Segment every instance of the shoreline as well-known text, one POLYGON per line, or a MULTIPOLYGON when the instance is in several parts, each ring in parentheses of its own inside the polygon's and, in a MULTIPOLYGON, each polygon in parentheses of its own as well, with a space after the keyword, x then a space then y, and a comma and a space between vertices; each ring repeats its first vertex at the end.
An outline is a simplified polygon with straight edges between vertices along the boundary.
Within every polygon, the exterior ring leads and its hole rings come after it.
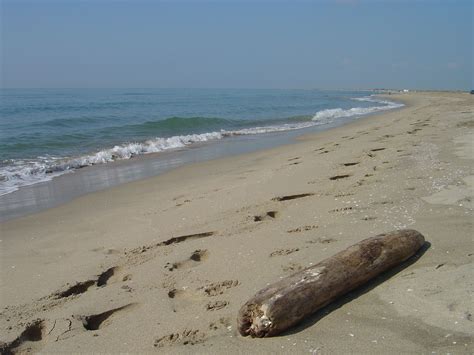
MULTIPOLYGON (((53 176, 50 180, 35 183, 30 185, 22 186, 17 190, 0 196, 0 223, 40 212, 47 209, 60 206, 81 196, 100 191, 127 183, 157 176, 182 166, 212 160, 232 157, 295 143, 302 137, 333 129, 365 118, 404 108, 402 106, 359 116, 341 117, 330 123, 299 129, 250 135, 234 136, 212 141, 197 143, 172 150, 146 154, 141 154, 128 159, 123 159, 101 164, 96 164, 72 170, 57 176, 53 176)), ((390 99, 389 95, 372 95, 384 99, 390 99)), ((402 102, 391 101, 396 106, 402 102)))
MULTIPOLYGON (((386 101, 379 102, 370 98, 367 91, 343 92, 340 97, 329 91, 307 91, 314 94, 298 91, 305 105, 285 109, 284 94, 280 93, 280 111, 268 103, 272 100, 272 90, 264 91, 255 97, 266 109, 257 109, 252 115, 244 100, 242 104, 242 111, 251 118, 245 118, 238 114, 233 115, 224 109, 220 114, 213 111, 212 107, 217 104, 233 106, 252 91, 231 90, 233 98, 226 102, 224 91, 217 91, 214 104, 200 90, 194 93, 199 100, 192 107, 182 110, 174 108, 171 112, 166 103, 160 104, 164 97, 171 94, 171 101, 167 103, 172 106, 174 101, 182 99, 186 90, 172 94, 166 90, 153 90, 144 96, 146 101, 155 106, 149 108, 149 115, 143 114, 141 119, 128 120, 123 117, 134 116, 132 108, 135 99, 130 100, 125 94, 115 98, 126 102, 119 116, 122 123, 111 127, 113 133, 98 131, 104 137, 97 136, 86 127, 88 139, 78 140, 74 135, 74 128, 79 130, 82 124, 81 118, 76 122, 68 111, 60 113, 66 120, 62 123, 55 120, 40 120, 36 129, 40 132, 55 122, 68 128, 63 130, 59 127, 57 133, 51 136, 52 140, 59 139, 63 134, 72 134, 71 139, 63 140, 63 148, 52 148, 45 151, 36 149, 35 145, 42 145, 41 140, 29 142, 20 139, 24 149, 23 154, 7 147, 16 143, 5 137, 6 150, 3 164, 0 168, 0 178, 4 179, 0 186, 0 194, 4 195, 17 190, 21 187, 34 185, 85 167, 101 165, 152 153, 171 151, 182 148, 244 135, 260 135, 264 133, 275 133, 313 127, 341 117, 354 116, 377 111, 382 111, 398 105, 386 101), (143 120, 147 116, 155 117, 156 109, 160 108, 160 119, 143 120), (189 118, 189 109, 194 110, 197 117, 189 118), (210 106, 207 114, 202 112, 204 106, 210 106), (361 107, 351 107, 358 100, 361 107), (81 149, 84 143, 90 149, 81 149), (274 117, 262 120, 263 116, 274 117), (180 130, 179 126, 188 127, 180 130), (334 105, 328 103, 334 101, 334 105)), ((7 93, 5 105, 8 113, 9 106, 14 111, 22 108, 15 106, 15 94, 10 100, 7 93)), ((292 98, 295 93, 291 90, 285 93, 288 97, 288 108, 297 103, 292 98)), ((22 125, 9 127, 7 123, 7 128, 12 131, 13 136, 22 132, 22 125)), ((76 93, 78 102, 91 99, 81 91, 76 93)), ((91 124, 98 124, 93 112, 87 112, 91 124)), ((97 100, 103 100, 105 92, 97 93, 97 100)), ((72 105, 70 110, 81 112, 79 107, 72 105)), ((51 97, 65 94, 58 92, 52 92, 51 97)), ((23 132, 23 134, 34 134, 35 128, 30 132, 23 132)), ((110 95, 121 95, 113 91, 110 95)), ((28 106, 35 103, 27 101, 28 106)), ((32 115, 37 115, 36 110, 32 115)))
POLYGON ((231 157, 185 165, 157 176, 128 183, 79 197, 68 203, 28 216, 1 223, 2 289, 2 310, 0 339, 12 343, 36 318, 42 335, 39 341, 22 340, 16 349, 50 352, 148 352, 160 350, 167 353, 252 352, 272 353, 289 351, 326 353, 363 352, 367 353, 436 352, 472 353, 474 347, 472 336, 472 305, 468 296, 474 292, 471 280, 473 259, 472 240, 473 177, 472 150, 472 97, 465 93, 423 92, 389 96, 406 101, 403 109, 371 115, 336 128, 300 137, 295 143, 231 157), (266 339, 245 339, 237 334, 235 319, 239 308, 252 295, 267 284, 319 261, 367 237, 401 228, 418 229, 431 245, 419 259, 365 291, 350 295, 282 336, 266 339), (94 330, 88 329, 80 319, 102 319, 94 330), (274 198, 307 193, 304 197, 281 202, 274 198), (178 237, 181 242, 162 245, 167 241, 178 237), (84 286, 71 290, 78 283, 84 286))

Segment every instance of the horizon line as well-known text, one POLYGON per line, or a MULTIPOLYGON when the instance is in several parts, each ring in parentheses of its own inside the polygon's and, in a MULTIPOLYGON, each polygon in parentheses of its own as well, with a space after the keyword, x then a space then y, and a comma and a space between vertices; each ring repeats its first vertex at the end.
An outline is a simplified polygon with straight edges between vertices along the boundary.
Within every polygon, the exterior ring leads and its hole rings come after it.
POLYGON ((289 87, 273 88, 257 87, 259 88, 241 87, 0 87, 0 90, 121 90, 125 89, 136 90, 291 90, 314 91, 347 91, 351 90, 358 91, 400 91, 404 90, 417 91, 464 92, 469 92, 471 89, 454 89, 432 88, 428 89, 424 88, 398 87, 375 87, 367 88, 363 87, 353 88, 348 87, 332 88, 324 88, 320 87, 308 88, 289 87))

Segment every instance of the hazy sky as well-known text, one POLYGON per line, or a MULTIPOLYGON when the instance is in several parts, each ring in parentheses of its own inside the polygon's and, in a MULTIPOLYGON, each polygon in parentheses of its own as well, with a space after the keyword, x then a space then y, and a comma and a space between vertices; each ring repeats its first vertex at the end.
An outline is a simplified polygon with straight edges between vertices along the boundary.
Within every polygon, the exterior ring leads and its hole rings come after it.
POLYGON ((299 88, 366 88, 383 87, 437 89, 471 89, 473 81, 473 6, 471 0, 419 1, 412 0, 370 1, 359 0, 319 1, 184 1, 30 0, 2 0, 1 62, 3 87, 130 87, 299 88))

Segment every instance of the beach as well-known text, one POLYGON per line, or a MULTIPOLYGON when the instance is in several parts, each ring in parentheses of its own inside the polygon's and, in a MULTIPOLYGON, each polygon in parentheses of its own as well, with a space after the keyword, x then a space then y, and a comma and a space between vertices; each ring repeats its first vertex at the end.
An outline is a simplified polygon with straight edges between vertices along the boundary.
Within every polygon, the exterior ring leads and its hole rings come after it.
POLYGON ((358 119, 343 126, 301 137, 295 143, 255 152, 182 166, 157 176, 124 184, 82 196, 59 206, 1 223, 1 294, 0 338, 4 351, 58 353, 85 352, 242 353, 469 353, 473 353, 473 197, 474 171, 473 95, 459 92, 411 92, 384 97, 405 103, 406 107, 358 119), (237 311, 248 299, 265 286, 324 259, 368 237, 403 228, 417 229, 428 243, 410 262, 331 304, 298 326, 277 337, 261 339, 244 338, 238 334, 236 326, 237 311))

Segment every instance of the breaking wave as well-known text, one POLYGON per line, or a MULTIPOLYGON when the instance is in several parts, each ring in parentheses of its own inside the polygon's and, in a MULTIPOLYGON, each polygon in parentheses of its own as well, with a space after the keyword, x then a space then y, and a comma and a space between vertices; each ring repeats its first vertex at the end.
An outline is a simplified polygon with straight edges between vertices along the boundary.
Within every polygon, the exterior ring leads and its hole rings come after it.
MULTIPOLYGON (((159 137, 141 142, 132 142, 126 143, 92 153, 76 157, 65 157, 43 156, 32 159, 3 160, 0 164, 0 195, 11 193, 21 187, 49 180, 57 176, 72 172, 78 169, 90 166, 128 159, 141 155, 183 148, 194 144, 219 140, 227 137, 247 135, 252 135, 295 130, 331 123, 337 119, 363 115, 396 108, 404 105, 379 99, 371 96, 353 99, 359 101, 365 101, 379 104, 378 106, 366 107, 355 107, 348 109, 336 108, 319 111, 311 118, 304 119, 300 117, 288 120, 284 123, 280 120, 275 120, 275 124, 257 127, 243 128, 232 130, 217 130, 210 132, 197 134, 177 135, 165 138, 159 137)), ((194 122, 190 119, 173 117, 163 123, 145 122, 144 125, 149 129, 156 125, 180 126, 184 124, 204 126, 211 123, 218 124, 222 119, 206 118, 194 118, 199 122, 194 122)))
POLYGON ((353 100, 365 102, 370 102, 374 103, 381 104, 380 106, 364 107, 355 107, 348 109, 336 108, 332 109, 328 109, 317 112, 313 118, 313 120, 318 121, 328 121, 328 123, 331 119, 344 118, 365 115, 387 110, 398 108, 404 106, 403 104, 393 102, 376 98, 369 96, 370 97, 353 98, 353 100))

